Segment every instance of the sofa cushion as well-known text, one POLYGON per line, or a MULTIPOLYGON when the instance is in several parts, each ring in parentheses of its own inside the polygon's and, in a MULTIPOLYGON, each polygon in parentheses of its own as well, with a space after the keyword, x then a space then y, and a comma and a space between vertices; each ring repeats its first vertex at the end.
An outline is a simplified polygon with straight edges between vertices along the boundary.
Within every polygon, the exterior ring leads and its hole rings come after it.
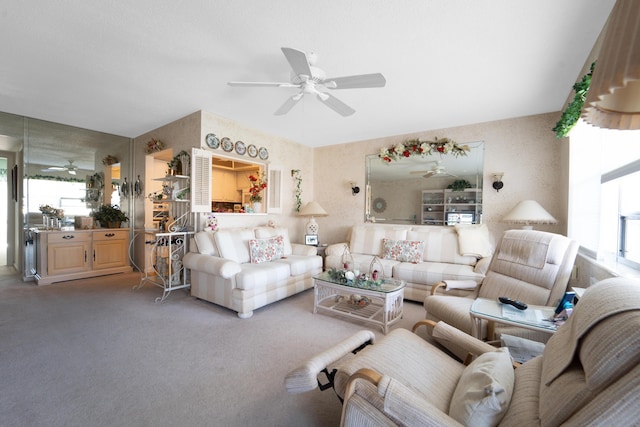
POLYGON ((471 256, 479 258, 487 257, 492 255, 492 248, 490 234, 486 224, 456 224, 454 227, 458 235, 459 253, 464 256, 471 256))
POLYGON ((236 284, 237 288, 245 290, 264 290, 269 286, 279 282, 286 281, 290 276, 290 268, 288 264, 279 262, 269 262, 267 263, 258 264, 246 263, 241 265, 242 271, 235 276, 236 284))
POLYGON ((482 354, 468 366, 464 370, 460 378, 452 398, 449 411, 450 416, 466 426, 494 426, 498 424, 508 409, 513 392, 514 382, 514 370, 508 349, 502 348, 496 351, 482 354))
POLYGON ((362 254, 375 255, 379 256, 382 252, 382 240, 385 238, 400 240, 405 240, 407 235, 408 228, 396 227, 388 227, 369 225, 353 226, 351 233, 351 237, 349 249, 352 254, 358 253, 362 254))
POLYGON ((290 276, 299 276, 310 272, 317 273, 321 273, 323 264, 322 257, 318 256, 289 255, 273 262, 284 263, 289 264, 290 270, 290 276))
POLYGON ((291 255, 293 251, 289 236, 288 229, 283 227, 256 227, 255 230, 255 236, 257 239, 261 239, 279 236, 283 236, 284 250, 284 255, 286 256, 291 255))
POLYGON ((239 263, 250 263, 249 240, 254 239, 254 230, 249 228, 232 228, 228 229, 222 229, 213 234, 216 245, 221 257, 235 261, 239 263))
POLYGON ((210 231, 198 231, 194 236, 194 241, 195 239, 197 249, 200 254, 210 255, 213 256, 217 256, 218 254, 214 239, 214 232, 210 231))
POLYGON ((389 259, 404 262, 418 263, 422 261, 425 243, 424 241, 396 240, 384 238, 383 241, 383 250, 382 257, 385 259, 389 259))
POLYGON ((272 237, 274 238, 262 239, 253 239, 249 240, 250 259, 252 264, 257 264, 271 261, 279 259, 284 256, 284 245, 282 236, 272 237))
POLYGON ((473 266, 462 264, 439 263, 429 262, 423 262, 418 264, 408 263, 400 263, 393 266, 393 277, 399 280, 403 280, 409 283, 419 283, 431 285, 447 280, 472 280, 479 284, 483 281, 484 275, 474 272, 473 266))
POLYGON ((458 247, 458 239, 457 234, 452 227, 433 227, 433 230, 426 230, 422 229, 409 231, 407 234, 407 240, 420 240, 425 241, 425 247, 423 257, 424 261, 471 265, 475 265, 477 261, 476 256, 464 256, 460 255, 458 247))

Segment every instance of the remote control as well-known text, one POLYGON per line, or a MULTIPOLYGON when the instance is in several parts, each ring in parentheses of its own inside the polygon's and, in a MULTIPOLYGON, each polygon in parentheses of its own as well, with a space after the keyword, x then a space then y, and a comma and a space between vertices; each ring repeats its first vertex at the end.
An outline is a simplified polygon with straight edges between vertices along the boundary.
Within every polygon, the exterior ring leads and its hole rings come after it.
POLYGON ((500 302, 505 304, 509 304, 520 310, 524 310, 528 307, 526 303, 508 298, 509 297, 499 297, 500 302))

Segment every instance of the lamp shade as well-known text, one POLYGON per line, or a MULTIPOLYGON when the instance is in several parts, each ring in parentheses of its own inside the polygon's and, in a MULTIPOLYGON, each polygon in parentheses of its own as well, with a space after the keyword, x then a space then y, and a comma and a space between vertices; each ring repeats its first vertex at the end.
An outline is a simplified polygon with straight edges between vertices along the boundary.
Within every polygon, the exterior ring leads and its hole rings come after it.
POLYGON ((506 216, 502 218, 502 222, 518 224, 523 224, 525 228, 531 228, 531 224, 554 224, 558 221, 550 214, 537 202, 533 200, 524 200, 514 207, 506 216))
POLYGON ((317 202, 311 201, 300 210, 299 213, 300 216, 327 216, 328 214, 317 202))
POLYGON ((604 36, 585 103, 585 110, 583 116, 588 123, 603 128, 626 130, 640 130, 640 3, 636 0, 617 0, 609 18, 604 36))
POLYGON ((319 226, 313 217, 318 216, 327 216, 328 214, 317 202, 311 201, 300 210, 299 215, 302 216, 307 216, 311 217, 308 222, 306 226, 306 234, 311 235, 318 235, 319 226))

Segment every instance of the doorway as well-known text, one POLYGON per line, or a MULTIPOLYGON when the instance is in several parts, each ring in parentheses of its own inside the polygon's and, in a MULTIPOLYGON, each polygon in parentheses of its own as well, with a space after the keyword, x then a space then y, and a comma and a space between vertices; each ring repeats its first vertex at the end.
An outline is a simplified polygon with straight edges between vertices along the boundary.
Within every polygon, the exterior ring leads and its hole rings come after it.
POLYGON ((3 202, 0 205, 0 266, 7 266, 8 235, 8 225, 9 185, 10 180, 8 178, 8 159, 5 157, 0 157, 0 198, 3 202))

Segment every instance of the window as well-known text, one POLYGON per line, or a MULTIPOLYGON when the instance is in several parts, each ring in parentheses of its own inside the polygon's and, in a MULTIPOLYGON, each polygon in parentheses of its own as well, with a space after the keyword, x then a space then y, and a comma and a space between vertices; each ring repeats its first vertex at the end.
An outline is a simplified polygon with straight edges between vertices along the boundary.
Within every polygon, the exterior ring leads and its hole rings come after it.
POLYGON ((640 145, 637 141, 640 136, 640 131, 623 131, 602 129, 588 125, 580 121, 571 133, 570 152, 569 211, 568 235, 579 241, 583 249, 594 257, 614 269, 621 265, 640 271, 640 145))
POLYGON ((618 261, 634 268, 640 269, 640 218, 640 198, 639 194, 640 182, 640 159, 608 173, 602 175, 601 240, 605 254, 616 257, 618 261))

